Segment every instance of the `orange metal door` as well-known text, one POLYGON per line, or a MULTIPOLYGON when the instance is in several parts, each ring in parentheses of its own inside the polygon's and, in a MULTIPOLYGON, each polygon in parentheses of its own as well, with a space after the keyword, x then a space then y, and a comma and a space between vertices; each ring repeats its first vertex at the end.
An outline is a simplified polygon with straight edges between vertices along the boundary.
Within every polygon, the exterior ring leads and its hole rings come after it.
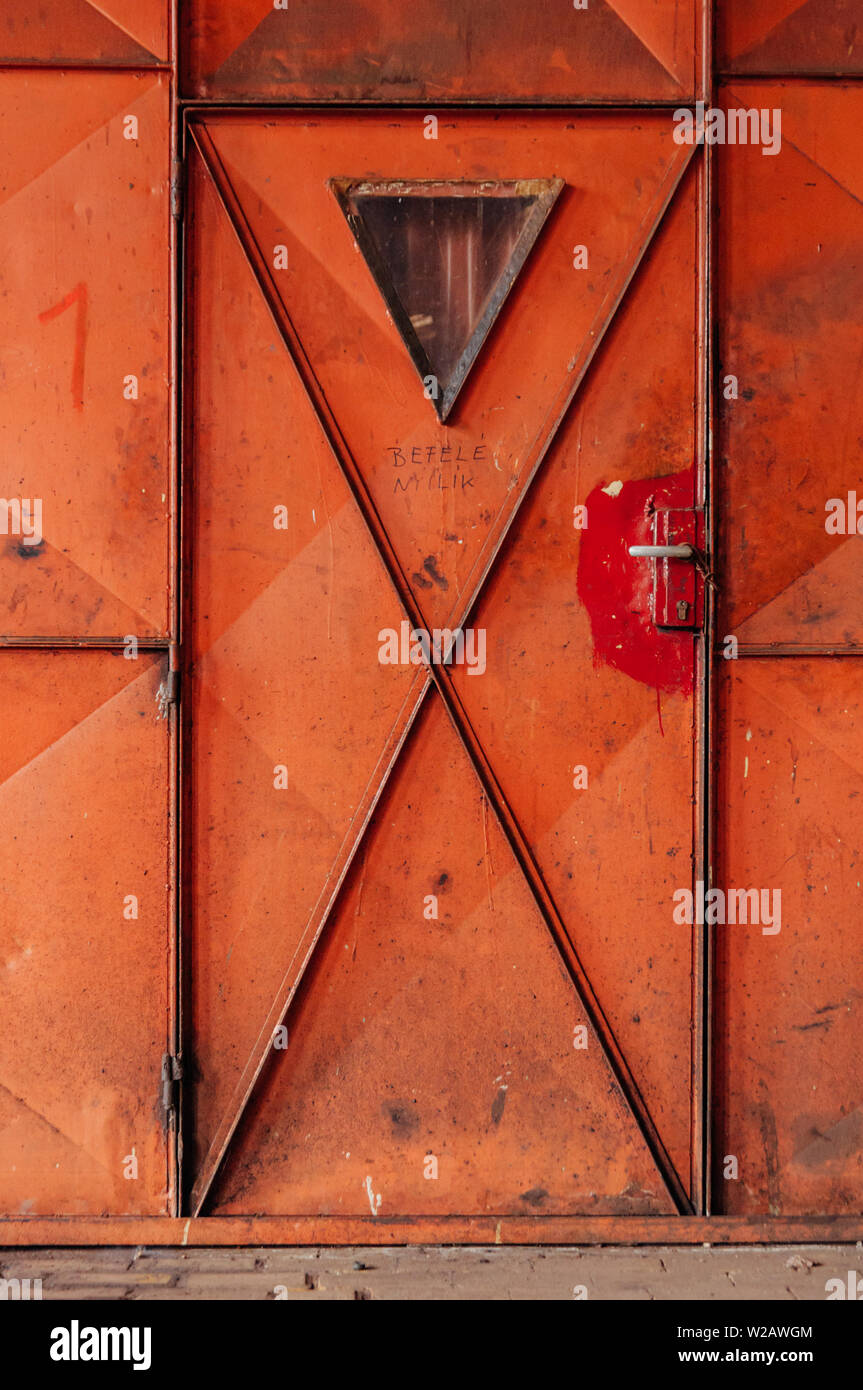
POLYGON ((458 1215, 669 1214, 703 1208, 702 967, 699 932, 672 922, 672 893, 692 884, 698 862, 697 635, 690 624, 659 629, 651 600, 653 562, 628 555, 669 512, 690 517, 701 502, 700 174, 663 113, 445 114, 429 140, 422 113, 196 114, 190 129, 187 270, 188 495, 191 900, 187 1057, 196 1080, 185 1143, 194 1211, 407 1219, 458 1215), (472 659, 410 664, 407 634, 460 627, 473 636, 472 659), (444 387, 470 365, 454 401, 444 387))
POLYGON ((42 1217, 164 1216, 173 1210, 177 1176, 168 1113, 159 1107, 162 1057, 175 1049, 173 779, 175 713, 167 704, 174 595, 172 564, 172 366, 170 158, 170 79, 166 71, 169 6, 164 0, 55 3, 21 1, 4 14, 0 43, 0 297, 4 309, 0 384, 0 707, 3 713, 0 740, 0 909, 2 1050, 0 1054, 0 1214, 27 1222, 42 1217))

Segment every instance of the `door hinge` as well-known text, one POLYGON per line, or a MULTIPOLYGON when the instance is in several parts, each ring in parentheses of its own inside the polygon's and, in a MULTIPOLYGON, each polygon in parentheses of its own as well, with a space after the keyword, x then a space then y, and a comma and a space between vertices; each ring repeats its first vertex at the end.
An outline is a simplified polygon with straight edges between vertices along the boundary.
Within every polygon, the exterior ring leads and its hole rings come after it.
POLYGON ((165 1052, 162 1059, 161 1068, 161 1105, 165 1115, 169 1116, 177 1111, 179 1100, 179 1084, 183 1077, 183 1069, 180 1057, 165 1052))
POLYGON ((183 214, 185 178, 185 165, 183 159, 173 159, 171 165, 170 194, 170 204, 172 217, 177 220, 182 220, 183 214))
POLYGON ((156 701, 161 718, 167 718, 170 707, 179 703, 180 695, 180 659, 179 648, 176 643, 172 643, 170 647, 168 669, 156 692, 156 701))

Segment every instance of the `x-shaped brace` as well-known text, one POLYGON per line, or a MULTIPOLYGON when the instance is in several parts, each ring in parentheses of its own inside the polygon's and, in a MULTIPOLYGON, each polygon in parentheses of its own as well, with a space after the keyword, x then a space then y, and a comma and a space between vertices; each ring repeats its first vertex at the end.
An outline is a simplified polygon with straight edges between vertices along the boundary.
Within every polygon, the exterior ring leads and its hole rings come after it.
MULTIPOLYGON (((198 1217, 268 1058, 275 1029, 283 1022, 385 785, 431 686, 435 686, 530 889, 536 905, 560 953, 581 1005, 678 1212, 691 1215, 694 1208, 572 942, 528 841, 499 784, 446 665, 431 664, 418 670, 343 844, 261 1028, 230 1101, 202 1163, 191 1194, 191 1214, 198 1217)), ((191 123, 189 130, 284 344, 316 412, 321 427, 369 531, 374 546, 413 628, 427 629, 424 616, 363 477, 356 464, 279 293, 269 265, 261 251, 211 135, 204 124, 191 123)), ((520 487, 510 490, 491 528, 470 577, 459 612, 446 621, 453 628, 468 624, 508 533, 597 350, 687 169, 694 149, 682 145, 676 152, 634 241, 635 253, 620 263, 595 316, 594 325, 575 358, 527 458, 520 487)))

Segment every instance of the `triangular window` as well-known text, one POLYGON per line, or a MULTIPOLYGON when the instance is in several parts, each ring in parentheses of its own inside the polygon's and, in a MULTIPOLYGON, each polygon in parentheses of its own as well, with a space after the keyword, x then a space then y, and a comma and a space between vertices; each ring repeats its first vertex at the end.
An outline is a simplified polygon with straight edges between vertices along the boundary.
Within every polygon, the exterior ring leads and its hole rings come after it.
POLYGON ((483 183, 382 183, 334 181, 333 188, 441 421, 445 420, 476 358, 564 183, 560 179, 483 183))

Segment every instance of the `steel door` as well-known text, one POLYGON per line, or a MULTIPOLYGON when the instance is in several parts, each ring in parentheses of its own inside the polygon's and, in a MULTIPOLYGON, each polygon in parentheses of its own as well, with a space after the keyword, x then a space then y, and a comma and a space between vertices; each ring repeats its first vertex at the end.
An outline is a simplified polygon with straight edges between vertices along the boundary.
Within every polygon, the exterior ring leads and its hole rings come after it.
POLYGON ((190 496, 186 533, 193 574, 189 608, 194 921, 187 950, 191 1007, 193 1211, 372 1216, 682 1212, 700 1208, 703 1171, 699 934, 672 922, 672 892, 691 883, 698 858, 694 622, 661 631, 653 619, 651 561, 628 555, 629 545, 652 542, 655 516, 692 514, 701 501, 699 175, 662 114, 442 115, 436 139, 425 139, 422 113, 270 114, 196 116, 191 129, 187 270, 190 496), (551 206, 443 424, 410 352, 411 288, 397 262, 412 235, 423 252, 418 296, 440 315, 448 311, 433 282, 463 256, 477 200, 516 189, 546 189, 551 206), (484 662, 419 665, 380 662, 385 632, 399 633, 463 627, 486 636, 484 662), (402 202, 392 238, 375 233, 375 196, 402 202), (377 235, 378 280, 366 258, 377 235))

